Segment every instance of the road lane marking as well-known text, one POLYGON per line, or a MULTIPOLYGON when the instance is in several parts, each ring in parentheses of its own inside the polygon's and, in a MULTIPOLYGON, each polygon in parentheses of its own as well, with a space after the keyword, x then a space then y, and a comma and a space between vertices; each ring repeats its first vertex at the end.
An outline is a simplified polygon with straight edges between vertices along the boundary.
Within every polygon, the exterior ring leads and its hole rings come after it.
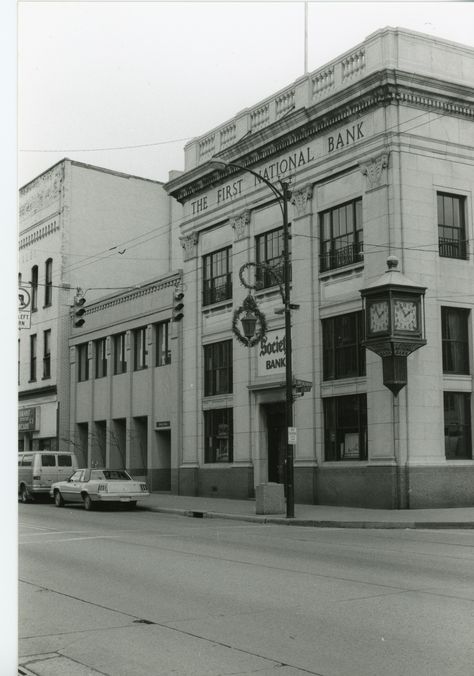
MULTIPOLYGON (((119 535, 100 535, 96 536, 92 536, 72 538, 63 538, 65 539, 47 541, 46 543, 61 543, 71 541, 77 541, 99 539, 111 539, 119 537, 119 535)), ((43 544, 46 542, 43 540, 37 543, 29 541, 27 542, 21 542, 18 544, 43 544)))

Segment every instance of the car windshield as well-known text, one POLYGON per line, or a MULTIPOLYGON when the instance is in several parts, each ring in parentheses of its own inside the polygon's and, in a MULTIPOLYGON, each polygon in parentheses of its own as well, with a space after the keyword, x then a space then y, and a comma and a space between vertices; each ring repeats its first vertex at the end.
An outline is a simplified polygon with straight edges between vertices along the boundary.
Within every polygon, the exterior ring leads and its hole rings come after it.
POLYGON ((91 470, 91 480, 99 480, 116 481, 131 480, 131 478, 126 471, 122 470, 91 470))

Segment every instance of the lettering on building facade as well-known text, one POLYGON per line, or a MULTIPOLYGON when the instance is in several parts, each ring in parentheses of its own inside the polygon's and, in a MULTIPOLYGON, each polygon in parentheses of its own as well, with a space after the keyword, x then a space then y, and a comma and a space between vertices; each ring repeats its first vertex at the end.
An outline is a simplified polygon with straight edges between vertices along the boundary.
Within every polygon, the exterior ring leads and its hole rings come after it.
POLYGON ((258 376, 277 374, 285 372, 286 364, 286 344, 284 332, 282 329, 281 331, 269 331, 260 341, 258 357, 258 376))
POLYGON ((362 130, 363 120, 355 125, 353 125, 338 133, 337 136, 328 136, 328 152, 330 153, 336 150, 344 148, 349 145, 362 138, 364 138, 364 134, 362 130))

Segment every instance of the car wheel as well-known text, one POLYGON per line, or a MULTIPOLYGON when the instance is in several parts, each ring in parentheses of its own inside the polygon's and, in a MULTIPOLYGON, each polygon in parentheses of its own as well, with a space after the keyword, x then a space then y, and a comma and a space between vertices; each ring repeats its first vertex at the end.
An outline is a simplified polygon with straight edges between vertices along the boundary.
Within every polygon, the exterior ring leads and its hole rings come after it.
POLYGON ((89 511, 92 510, 93 504, 92 506, 92 501, 90 495, 86 494, 83 497, 84 506, 85 510, 89 511))
POLYGON ((64 501, 61 494, 59 490, 56 490, 54 494, 54 500, 56 507, 63 507, 64 505, 64 501))
POLYGON ((23 484, 20 488, 20 492, 19 495, 20 501, 24 504, 28 502, 28 498, 29 498, 28 492, 25 486, 23 484))

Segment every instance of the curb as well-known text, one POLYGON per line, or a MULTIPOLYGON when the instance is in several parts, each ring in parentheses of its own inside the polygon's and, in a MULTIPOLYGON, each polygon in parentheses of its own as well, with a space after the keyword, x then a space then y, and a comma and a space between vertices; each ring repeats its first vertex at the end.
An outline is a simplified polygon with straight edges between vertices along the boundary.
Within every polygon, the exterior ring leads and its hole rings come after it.
POLYGON ((320 528, 385 529, 429 529, 433 530, 440 529, 474 529, 474 522, 449 522, 435 521, 431 522, 411 521, 404 522, 388 521, 345 521, 337 520, 289 519, 285 517, 276 516, 231 514, 194 509, 188 509, 157 507, 146 507, 150 511, 173 514, 194 518, 222 519, 247 522, 253 523, 293 526, 320 528))

